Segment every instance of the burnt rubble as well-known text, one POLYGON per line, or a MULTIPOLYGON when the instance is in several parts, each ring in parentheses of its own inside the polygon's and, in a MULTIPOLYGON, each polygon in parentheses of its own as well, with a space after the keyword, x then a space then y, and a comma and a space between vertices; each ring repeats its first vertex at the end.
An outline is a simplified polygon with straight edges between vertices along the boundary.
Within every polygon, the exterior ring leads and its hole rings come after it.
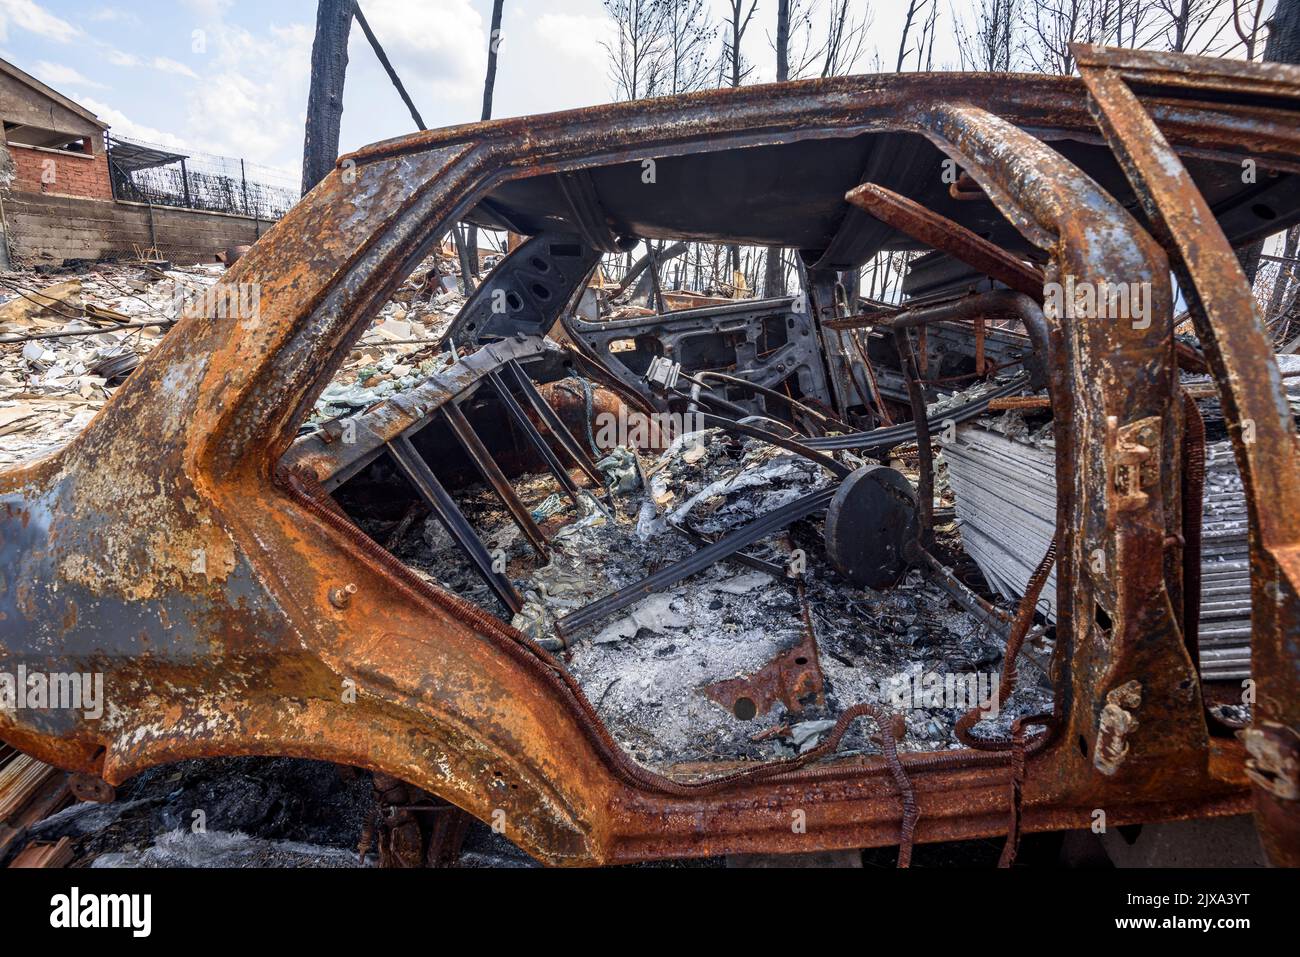
MULTIPOLYGON (((806 520, 744 552, 784 572, 796 548, 806 557, 807 569, 797 580, 726 561, 572 635, 564 661, 621 745, 638 761, 659 769, 705 761, 764 760, 810 748, 848 705, 886 700, 890 681, 920 679, 924 674, 991 674, 1000 669, 1005 641, 914 569, 886 592, 854 588, 827 563, 820 522, 806 520), (806 639, 803 602, 813 623, 822 686, 802 699, 773 702, 770 710, 742 717, 708 694, 711 686, 753 674, 806 639)), ((550 561, 541 565, 490 490, 480 485, 458 489, 456 500, 489 549, 503 552, 509 576, 527 602, 513 624, 539 640, 548 641, 557 618, 689 554, 695 546, 677 528, 686 523, 710 539, 826 485, 832 478, 815 464, 754 439, 734 439, 714 430, 680 436, 663 454, 636 456, 647 484, 615 494, 610 516, 592 507, 582 512, 556 494, 548 476, 524 476, 513 486, 538 519, 555 525, 550 561)), ((440 522, 431 516, 408 530, 394 550, 397 557, 438 584, 497 614, 504 613, 488 587, 469 569, 440 522)), ((901 749, 921 751, 959 747, 952 730, 959 708, 909 708, 901 749)), ((1030 679, 986 730, 1005 733, 1014 716, 1051 710, 1051 691, 1045 682, 1030 679)), ((880 752, 861 729, 853 729, 841 747, 844 754, 880 752)), ((373 533, 380 539, 389 528, 377 523, 373 533)))
MULTIPOLYGON (((1206 818, 1251 810, 1270 860, 1296 861, 1295 596, 1300 484, 1289 381, 1235 252, 1298 220, 1295 156, 1296 79, 1279 67, 1075 46, 1078 80, 969 75, 956 102, 948 79, 925 74, 741 89, 443 130, 365 148, 326 177, 212 289, 223 296, 250 282, 267 292, 257 316, 238 320, 192 305, 155 348, 64 360, 38 336, 6 352, 8 403, 54 390, 103 404, 88 425, 29 446, 51 454, 0 475, 0 542, 10 559, 0 593, 0 664, 39 659, 103 677, 113 703, 103 714, 0 712, 0 733, 28 759, 69 770, 66 788, 23 761, 46 810, 70 796, 105 806, 56 813, 39 861, 65 860, 76 823, 79 854, 108 865, 359 859, 411 867, 454 863, 478 819, 544 864, 599 865, 747 852, 808 853, 894 845, 905 867, 916 843, 1005 837, 999 864, 1014 864, 1023 832, 1089 828, 1094 807, 1125 823, 1206 818), (672 297, 651 248, 645 309, 601 274, 640 243, 676 240, 791 250, 793 281, 758 299, 734 276, 729 297, 672 297), (304 784, 349 823, 333 832, 286 796, 301 768, 274 764, 265 783, 238 764, 178 765, 176 788, 158 765, 213 755, 296 755, 370 770, 304 784), (511 235, 506 254, 476 286, 464 256, 462 298, 427 252, 462 223, 511 235), (906 270, 876 301, 850 288, 853 273, 884 256, 906 270), (632 150, 660 156, 663 189, 648 201, 632 150), (183 830, 194 793, 222 811, 203 833, 183 830), (770 184, 762 197, 709 187, 743 180, 770 184), (682 425, 654 435, 629 426, 659 415, 682 425), (1174 339, 1186 301, 1198 340, 1174 339), (1240 160, 1263 165, 1266 177, 1244 183, 1240 160)), ((136 327, 91 302, 52 336, 116 337, 136 327)), ((7 423, 26 433, 44 410, 5 405, 7 423)))

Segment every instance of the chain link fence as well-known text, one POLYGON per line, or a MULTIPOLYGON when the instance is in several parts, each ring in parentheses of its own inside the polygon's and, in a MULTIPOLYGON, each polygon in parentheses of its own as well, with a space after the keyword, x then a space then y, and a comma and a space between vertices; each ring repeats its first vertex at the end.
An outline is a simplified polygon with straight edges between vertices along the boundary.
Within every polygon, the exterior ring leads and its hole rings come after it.
POLYGON ((108 142, 108 159, 114 197, 119 200, 248 216, 269 221, 279 219, 299 200, 299 186, 294 177, 284 171, 234 158, 199 153, 181 154, 153 144, 110 136, 108 142))

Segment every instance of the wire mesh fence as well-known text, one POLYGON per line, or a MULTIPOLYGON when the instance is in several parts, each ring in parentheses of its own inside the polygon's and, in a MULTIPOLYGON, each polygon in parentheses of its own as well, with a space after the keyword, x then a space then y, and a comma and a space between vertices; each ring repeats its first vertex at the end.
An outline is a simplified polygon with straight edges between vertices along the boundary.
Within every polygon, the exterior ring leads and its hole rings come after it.
POLYGON ((110 136, 108 154, 114 197, 120 200, 250 216, 266 220, 277 220, 298 201, 299 189, 294 177, 284 171, 248 162, 242 159, 197 153, 180 154, 157 145, 110 136))

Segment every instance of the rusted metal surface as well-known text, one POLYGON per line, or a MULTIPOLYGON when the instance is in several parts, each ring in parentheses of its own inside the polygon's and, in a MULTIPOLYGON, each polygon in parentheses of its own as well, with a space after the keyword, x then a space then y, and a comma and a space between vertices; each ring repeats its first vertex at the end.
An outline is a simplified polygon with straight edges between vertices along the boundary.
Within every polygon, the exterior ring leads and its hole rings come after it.
MULTIPOLYGON (((370 147, 348 158, 225 274, 224 283, 259 283, 261 313, 234 319, 189 312, 73 444, 51 457, 0 476, 0 667, 104 672, 108 710, 96 721, 74 711, 0 712, 0 737, 45 761, 117 784, 148 767, 184 758, 232 754, 297 755, 371 768, 439 796, 483 820, 500 820, 508 838, 548 864, 583 864, 744 852, 791 852, 1004 835, 1013 776, 1018 832, 1087 827, 1100 806, 1111 825, 1242 812, 1248 805, 1247 746, 1258 778, 1276 780, 1293 750, 1208 736, 1197 683, 1169 596, 1181 565, 1165 555, 1180 526, 1177 464, 1181 423, 1170 334, 1172 303, 1166 253, 1115 199, 1041 138, 1096 135, 1080 82, 1026 77, 967 77, 955 104, 949 78, 918 75, 841 79, 695 95, 437 131, 370 147), (895 130, 923 134, 970 173, 990 204, 1051 259, 1045 278, 1148 283, 1154 296, 1150 328, 1050 319, 1048 381, 1057 428, 1060 591, 1054 729, 1031 742, 1021 774, 1005 751, 896 755, 886 717, 867 704, 848 708, 823 744, 796 759, 673 777, 643 769, 620 750, 564 666, 511 627, 416 576, 352 525, 298 469, 276 468, 307 411, 368 321, 448 224, 504 182, 625 161, 895 130), (885 754, 832 760, 847 726, 870 715, 880 724, 885 754), (1142 686, 1120 749, 1104 710, 1131 681, 1142 686), (1107 436, 1153 435, 1156 444, 1128 443, 1138 485, 1122 510, 1120 447, 1107 436)), ((1258 544, 1257 639, 1262 714, 1294 728, 1297 654, 1294 620, 1297 549, 1282 511, 1294 481, 1294 437, 1284 426, 1276 380, 1251 377, 1271 363, 1246 311, 1220 310, 1214 266, 1190 265, 1215 331, 1208 354, 1229 408, 1256 415, 1259 443, 1238 453, 1251 475, 1252 531, 1258 544)), ((1300 170, 1293 128, 1261 111, 1156 94, 1143 105, 1177 149, 1234 163, 1249 149, 1265 167, 1300 170)), ((1298 77, 1237 64, 1215 87, 1294 95, 1298 77)), ((1281 834, 1295 816, 1284 796, 1256 784, 1265 833, 1281 834)), ((1199 73, 1165 57, 1183 90, 1199 91, 1199 73)), ((1138 148, 1131 135, 1109 131, 1121 152, 1138 148)), ((1202 237, 1204 223, 1172 231, 1202 237)), ((1140 147, 1163 150, 1158 132, 1140 147)))
POLYGON ((991 400, 989 404, 989 411, 1028 410, 1039 411, 1049 409, 1051 405, 1049 396, 1013 396, 991 400))
MULTIPOLYGON (((1249 508, 1252 594, 1252 663, 1257 692, 1254 714, 1255 742, 1265 739, 1260 728, 1300 734, 1300 452, 1278 369, 1257 303, 1233 250, 1160 124, 1133 92, 1133 83, 1176 90, 1212 91, 1232 103, 1269 97, 1269 127, 1274 143, 1300 152, 1300 68, 1274 65, 1254 70, 1232 62, 1113 51, 1079 45, 1076 52, 1098 121, 1137 193, 1159 239, 1165 244, 1186 295, 1207 360, 1217 382, 1249 508)), ((1257 823, 1269 857, 1278 863, 1300 866, 1300 813, 1295 796, 1252 776, 1257 823)))
POLYGON ((977 234, 905 197, 874 184, 863 184, 846 195, 848 201, 926 245, 944 251, 1013 289, 1034 298, 1042 298, 1043 280, 1041 273, 977 234))
POLYGON ((804 614, 803 636, 796 644, 784 650, 753 674, 714 683, 702 689, 704 694, 730 711, 739 719, 747 721, 767 714, 780 702, 788 714, 797 715, 810 705, 825 705, 824 679, 819 662, 817 644, 805 598, 801 595, 804 614))
MULTIPOLYGON (((566 334, 586 356, 605 365, 611 374, 651 403, 660 401, 628 363, 649 363, 655 354, 681 363, 685 372, 732 372, 772 391, 792 382, 797 396, 823 402, 831 399, 823 359, 818 350, 815 323, 800 299, 784 298, 734 301, 661 315, 593 322, 570 316, 561 319, 566 334), (613 345, 634 342, 634 350, 612 352, 613 345), (769 342, 769 332, 774 326, 780 332, 781 340, 769 342)), ((764 397, 752 401, 751 412, 765 412, 764 397)))
POLYGON ((479 385, 508 362, 519 359, 531 360, 560 351, 539 337, 521 337, 490 344, 459 360, 442 373, 431 376, 416 387, 384 400, 367 409, 363 415, 327 423, 320 429, 296 440, 282 460, 284 466, 309 470, 327 488, 333 488, 354 475, 383 451, 387 443, 424 428, 444 407, 473 394, 479 385))
MULTIPOLYGON (((933 498, 934 472, 931 436, 934 426, 927 417, 921 373, 908 331, 911 327, 923 330, 930 323, 957 320, 983 321, 1005 319, 1022 323, 1034 344, 1036 355, 1035 367, 1040 369, 1050 351, 1049 337, 1042 311, 1028 295, 1012 292, 991 292, 959 299, 955 302, 901 310, 888 315, 869 319, 848 319, 831 325, 841 329, 851 329, 854 323, 868 323, 892 331, 908 393, 917 445, 919 482, 918 487, 922 545, 929 548, 933 539, 933 498)), ((973 264, 988 262, 981 249, 968 244, 960 247, 961 254, 971 256, 973 264)), ((1041 297, 1041 281, 1037 291, 1041 297)))
POLYGON ((442 801, 389 775, 378 773, 374 776, 375 807, 367 824, 359 850, 362 860, 374 844, 378 852, 380 866, 388 868, 444 868, 456 866, 472 820, 471 816, 455 806, 442 801))
POLYGON ((923 552, 922 557, 928 575, 946 591, 968 611, 975 616, 994 633, 1006 633, 1012 621, 1012 616, 974 592, 953 573, 952 569, 945 566, 929 552, 923 552))

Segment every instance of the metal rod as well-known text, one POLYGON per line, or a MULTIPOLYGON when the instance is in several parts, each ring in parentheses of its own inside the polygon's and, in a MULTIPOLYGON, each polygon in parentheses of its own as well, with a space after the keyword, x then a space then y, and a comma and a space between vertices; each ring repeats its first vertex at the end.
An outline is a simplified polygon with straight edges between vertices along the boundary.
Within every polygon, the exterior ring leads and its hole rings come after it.
MULTIPOLYGON (((912 439, 915 427, 913 422, 905 422, 897 425, 859 433, 805 439, 803 443, 809 448, 826 451, 833 450, 854 449, 867 453, 886 450, 912 439)), ((984 414, 993 400, 1015 394, 1029 385, 1027 376, 1020 375, 978 399, 946 412, 943 419, 929 426, 932 432, 941 429, 943 422, 950 421, 960 423, 984 414)))
MULTIPOLYGON (((779 580, 785 579, 786 569, 780 565, 757 558, 741 552, 728 556, 728 560, 752 569, 766 573, 779 580)), ((716 539, 712 539, 685 524, 676 524, 669 520, 668 526, 678 532, 698 546, 707 547, 716 544, 716 539)))
POLYGON ((717 562, 811 514, 827 507, 839 487, 836 483, 766 514, 749 524, 727 534, 714 543, 677 562, 663 568, 642 580, 595 601, 557 621, 557 631, 567 645, 566 634, 590 624, 707 568, 717 562))
POLYGON ((537 415, 556 438, 569 456, 588 477, 597 489, 604 489, 605 485, 604 477, 583 448, 554 410, 537 391, 532 382, 515 361, 511 360, 503 367, 510 373, 537 415))
POLYGON ((116 332, 126 330, 173 325, 177 321, 172 319, 159 320, 124 323, 110 327, 24 335, 0 335, 0 344, 20 343, 30 341, 94 335, 116 332))
POLYGON ((471 560, 479 574, 505 606, 513 613, 517 613, 523 608, 523 601, 511 582, 503 575, 494 570, 492 557, 452 498, 407 437, 403 435, 385 445, 391 456, 452 537, 471 560))
POLYGON ((921 536, 923 546, 929 548, 933 541, 933 456, 929 421, 915 356, 907 328, 895 328, 894 338, 905 379, 911 405, 918 449, 918 495, 920 508, 921 536))
POLYGON ((1013 289, 1039 301, 1043 299, 1044 279, 1039 270, 1022 262, 1001 248, 961 225, 899 194, 878 185, 869 183, 860 186, 847 193, 847 201, 914 239, 948 254, 1013 289))
POLYGON ((1014 616, 1010 613, 993 605, 956 578, 951 569, 947 568, 928 550, 922 549, 921 553, 929 572, 931 579, 942 588, 967 611, 1005 640, 1014 616))
POLYGON ((545 439, 532 423, 496 370, 488 373, 485 377, 498 395, 510 416, 524 433, 562 487, 575 506, 581 507, 581 491, 574 482, 545 439))
POLYGON ((526 507, 515 493, 509 481, 493 459, 490 453, 455 401, 442 406, 442 413, 453 435, 461 445, 482 476, 489 484, 510 513, 512 518, 540 558, 547 559, 548 551, 545 536, 526 507))
POLYGON ((801 412, 813 419, 826 428, 834 428, 853 431, 848 424, 825 414, 795 399, 780 392, 729 374, 711 371, 701 371, 692 376, 683 374, 683 377, 693 380, 716 379, 723 383, 746 389, 765 398, 777 400, 793 410, 801 412))

